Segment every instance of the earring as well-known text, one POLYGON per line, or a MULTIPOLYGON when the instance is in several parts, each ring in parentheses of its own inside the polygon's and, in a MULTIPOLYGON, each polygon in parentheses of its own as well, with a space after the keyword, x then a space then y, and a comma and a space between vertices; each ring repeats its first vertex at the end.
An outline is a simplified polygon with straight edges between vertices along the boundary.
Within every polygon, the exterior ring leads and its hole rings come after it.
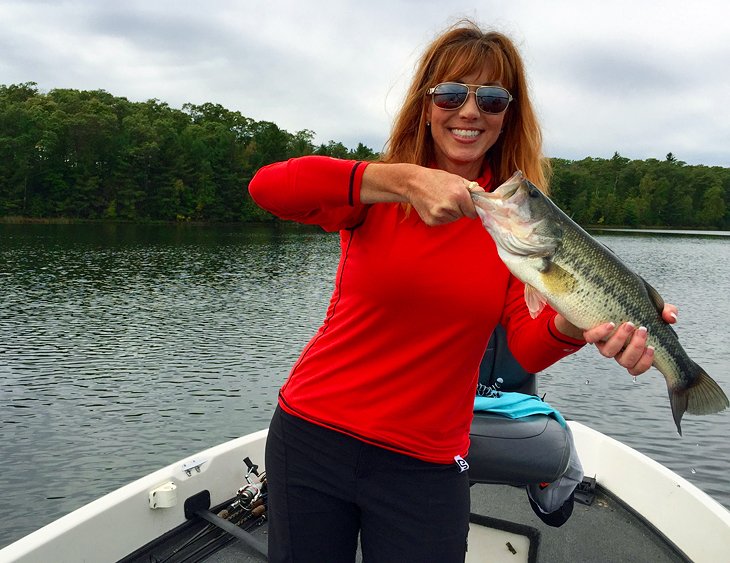
POLYGON ((427 127, 430 127, 431 126, 431 122, 429 121, 427 121, 426 124, 427 127))

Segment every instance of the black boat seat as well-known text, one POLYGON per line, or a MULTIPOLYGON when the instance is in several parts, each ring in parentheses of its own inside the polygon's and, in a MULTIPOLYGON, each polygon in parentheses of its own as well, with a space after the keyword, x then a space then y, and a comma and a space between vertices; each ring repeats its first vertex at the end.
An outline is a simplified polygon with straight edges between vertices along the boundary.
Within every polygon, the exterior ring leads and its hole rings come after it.
MULTIPOLYGON (((540 414, 514 419, 486 412, 475 412, 470 433, 471 444, 468 457, 470 482, 477 483, 524 485, 555 481, 566 471, 570 457, 570 445, 568 433, 554 417, 540 414)), ((512 356, 507 346, 506 335, 503 327, 498 326, 491 338, 480 368, 479 384, 492 388, 497 388, 502 391, 513 391, 529 394, 536 394, 537 385, 534 374, 526 372, 512 356)))

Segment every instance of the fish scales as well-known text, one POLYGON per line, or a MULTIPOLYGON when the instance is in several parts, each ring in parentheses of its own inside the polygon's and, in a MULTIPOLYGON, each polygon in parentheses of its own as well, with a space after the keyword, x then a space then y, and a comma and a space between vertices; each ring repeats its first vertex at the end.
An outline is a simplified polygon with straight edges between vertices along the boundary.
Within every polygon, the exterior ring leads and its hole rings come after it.
POLYGON ((573 292, 554 296, 549 301, 562 302, 559 307, 576 312, 565 317, 577 326, 587 329, 607 320, 618 323, 638 318, 642 318, 657 312, 648 299, 648 294, 641 279, 621 264, 619 260, 586 233, 580 233, 567 226, 564 231, 564 237, 551 261, 577 279, 581 280, 573 292), (643 294, 647 298, 641 300, 628 298, 631 293, 643 294))
MULTIPOLYGON (((587 329, 607 321, 614 322, 617 326, 624 322, 633 322, 639 318, 648 331, 647 343, 655 348, 655 362, 664 366, 675 362, 676 368, 666 370, 672 373, 686 374, 688 369, 672 358, 682 358, 684 351, 670 326, 663 321, 660 311, 655 307, 641 278, 626 267, 612 254, 605 253, 603 246, 589 236, 568 228, 562 243, 552 261, 585 281, 574 293, 561 300, 561 296, 550 298, 551 306, 557 310, 565 310, 567 319, 580 328, 587 329), (569 261, 572 255, 578 256, 577 260, 569 261), (629 298, 633 293, 641 298, 629 298), (576 252, 565 251, 571 248, 576 252)), ((677 382, 683 389, 690 383, 685 376, 677 382)))

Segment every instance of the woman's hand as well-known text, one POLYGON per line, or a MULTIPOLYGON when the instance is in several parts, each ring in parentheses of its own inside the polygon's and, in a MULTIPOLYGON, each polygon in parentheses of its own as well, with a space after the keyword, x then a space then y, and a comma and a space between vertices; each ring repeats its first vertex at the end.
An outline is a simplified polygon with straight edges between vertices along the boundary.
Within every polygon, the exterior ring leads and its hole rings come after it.
POLYGON ((382 202, 397 202, 410 203, 424 222, 430 226, 446 224, 464 217, 477 218, 477 213, 469 191, 485 191, 480 186, 457 175, 441 170, 428 168, 410 164, 394 164, 372 163, 365 169, 360 195, 361 202, 366 204, 382 202))
POLYGON ((406 193, 408 200, 424 222, 430 226, 446 224, 457 220, 463 217, 474 219, 478 216, 471 195, 471 191, 485 191, 475 182, 470 182, 460 176, 440 170, 423 168, 421 173, 413 181, 406 193))
MULTIPOLYGON (((601 354, 606 357, 613 358, 633 376, 644 373, 652 366, 654 358, 654 349, 646 344, 648 335, 645 327, 638 327, 628 322, 620 325, 617 329, 613 323, 605 323, 591 329, 584 331, 583 336, 587 343, 593 343, 601 354)), ((672 324, 677 321, 677 307, 671 304, 665 304, 662 314, 663 319, 668 323, 672 324)))

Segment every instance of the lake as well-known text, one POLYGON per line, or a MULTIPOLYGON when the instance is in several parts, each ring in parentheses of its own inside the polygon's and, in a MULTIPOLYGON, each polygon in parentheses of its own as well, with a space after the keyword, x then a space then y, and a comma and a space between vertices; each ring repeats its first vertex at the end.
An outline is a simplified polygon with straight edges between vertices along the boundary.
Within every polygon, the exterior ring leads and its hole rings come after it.
MULTIPOLYGON (((151 226, 127 225, 0 225, 0 461, 0 547, 126 483, 205 448, 267 426, 279 388, 300 350, 322 321, 333 284, 339 249, 337 236, 297 227, 151 226)), ((539 375, 540 391, 566 416, 585 423, 624 442, 671 468, 730 508, 730 416, 728 412, 702 417, 684 416, 682 438, 673 425, 664 378, 654 369, 634 380, 614 362, 602 358, 595 349, 588 347, 539 375)), ((603 232, 596 236, 653 284, 666 300, 680 306, 678 332, 686 351, 728 392, 730 388, 727 330, 730 311, 730 237, 688 234, 603 232)))

